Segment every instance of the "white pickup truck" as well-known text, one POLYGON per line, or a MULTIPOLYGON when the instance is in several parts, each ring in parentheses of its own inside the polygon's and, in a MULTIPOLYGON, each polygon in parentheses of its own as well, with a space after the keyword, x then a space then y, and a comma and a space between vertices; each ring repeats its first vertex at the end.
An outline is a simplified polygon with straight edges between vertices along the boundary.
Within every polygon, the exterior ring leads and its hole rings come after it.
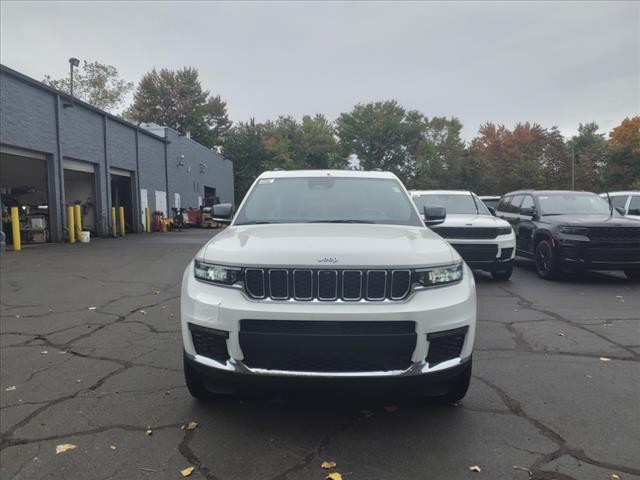
POLYGON ((290 386, 297 384, 311 387, 328 383, 345 387, 388 389, 398 395, 403 389, 412 394, 436 397, 451 403, 463 398, 470 383, 476 315, 475 279, 455 249, 424 225, 442 222, 446 216, 443 208, 426 208, 420 213, 396 175, 384 172, 329 171, 270 171, 259 175, 227 228, 208 242, 188 265, 183 276, 181 299, 181 319, 184 349, 184 371, 189 392, 198 399, 210 399, 220 394, 239 393, 246 389, 290 386))

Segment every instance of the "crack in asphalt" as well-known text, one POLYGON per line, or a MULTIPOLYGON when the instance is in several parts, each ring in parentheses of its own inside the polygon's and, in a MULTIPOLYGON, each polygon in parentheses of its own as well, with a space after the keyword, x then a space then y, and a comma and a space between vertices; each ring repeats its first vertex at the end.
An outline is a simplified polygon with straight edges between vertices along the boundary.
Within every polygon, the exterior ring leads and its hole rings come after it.
POLYGON ((555 312, 535 306, 535 302, 527 299, 523 296, 510 290, 504 286, 500 286, 500 288, 518 301, 518 305, 523 309, 541 313, 548 316, 557 321, 563 322, 584 331, 594 335, 607 342, 627 352, 635 359, 640 359, 640 353, 636 352, 632 349, 597 332, 592 331, 581 324, 570 320, 555 312))
POLYGON ((542 455, 533 463, 529 469, 532 473, 531 480, 546 480, 552 478, 571 480, 577 480, 572 477, 567 475, 561 477, 557 472, 547 472, 542 470, 542 467, 562 456, 567 455, 585 463, 602 468, 640 476, 640 469, 628 466, 619 465, 594 459, 586 455, 584 450, 569 446, 567 441, 557 432, 529 414, 525 412, 520 403, 508 394, 501 388, 489 380, 479 375, 474 375, 475 378, 483 383, 494 391, 509 410, 514 415, 525 420, 536 428, 542 435, 556 444, 557 449, 547 454, 542 455), (557 476, 554 477, 547 476, 549 473, 557 476))

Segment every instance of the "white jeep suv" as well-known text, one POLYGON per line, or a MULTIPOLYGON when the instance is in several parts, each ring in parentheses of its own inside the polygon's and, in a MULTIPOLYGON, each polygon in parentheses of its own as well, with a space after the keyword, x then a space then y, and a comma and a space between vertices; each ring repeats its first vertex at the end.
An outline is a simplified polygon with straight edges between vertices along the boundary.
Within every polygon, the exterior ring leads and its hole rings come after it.
MULTIPOLYGON (((451 403, 463 398, 469 385, 476 318, 476 296, 473 276, 456 251, 427 227, 402 183, 392 173, 344 171, 272 171, 261 174, 247 194, 229 227, 210 240, 196 255, 184 272, 181 295, 181 320, 184 349, 184 371, 188 389, 195 398, 209 399, 218 394, 239 393, 245 389, 293 386, 326 386, 390 388, 396 394, 405 389, 410 394, 435 396, 451 403)), ((441 222, 446 215, 443 208, 424 209, 427 224, 441 222)))
POLYGON ((427 206, 442 206, 447 210, 447 216, 445 222, 431 228, 453 246, 471 268, 490 272, 495 280, 507 280, 512 276, 516 242, 515 234, 509 223, 505 220, 495 217, 484 203, 473 192, 462 190, 424 190, 411 192, 414 201, 419 209, 427 206))

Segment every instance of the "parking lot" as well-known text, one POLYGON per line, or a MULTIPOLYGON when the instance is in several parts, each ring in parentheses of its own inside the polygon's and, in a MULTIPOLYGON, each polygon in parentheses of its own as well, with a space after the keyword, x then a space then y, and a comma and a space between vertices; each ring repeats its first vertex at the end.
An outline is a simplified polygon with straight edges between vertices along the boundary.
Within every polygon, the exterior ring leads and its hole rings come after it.
POLYGON ((189 230, 181 233, 134 235, 119 240, 99 239, 88 245, 50 245, 2 254, 1 357, 1 479, 182 479, 180 469, 195 467, 189 478, 229 480, 324 479, 323 461, 333 461, 344 479, 516 479, 599 480, 640 478, 640 284, 628 282, 622 274, 596 273, 569 276, 558 282, 541 281, 527 262, 519 263, 510 282, 495 282, 487 275, 476 275, 479 314, 473 380, 468 396, 456 407, 402 399, 392 402, 366 398, 347 398, 332 389, 313 397, 231 399, 203 406, 192 399, 184 386, 179 321, 180 278, 187 262, 213 231, 189 230), (57 454, 55 449, 65 443, 76 447, 57 454), (180 428, 188 421, 198 422, 192 430, 180 428))

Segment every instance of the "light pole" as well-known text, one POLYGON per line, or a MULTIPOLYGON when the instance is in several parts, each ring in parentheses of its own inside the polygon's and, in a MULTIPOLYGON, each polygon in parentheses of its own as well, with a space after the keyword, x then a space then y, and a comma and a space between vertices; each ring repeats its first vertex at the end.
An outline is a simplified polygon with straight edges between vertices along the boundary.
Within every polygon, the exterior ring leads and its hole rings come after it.
POLYGON ((73 99, 73 97, 74 67, 78 67, 80 62, 79 63, 79 59, 72 57, 68 59, 70 66, 70 95, 73 99))

